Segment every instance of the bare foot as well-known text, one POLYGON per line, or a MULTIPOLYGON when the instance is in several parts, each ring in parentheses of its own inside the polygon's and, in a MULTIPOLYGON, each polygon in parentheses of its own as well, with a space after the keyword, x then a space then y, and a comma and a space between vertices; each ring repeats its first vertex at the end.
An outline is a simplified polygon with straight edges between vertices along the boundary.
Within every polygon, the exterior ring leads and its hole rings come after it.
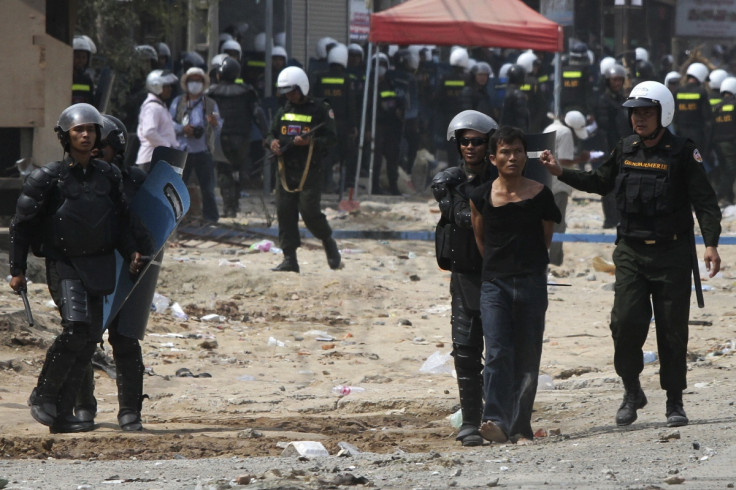
POLYGON ((507 442, 508 438, 501 428, 499 427, 493 422, 489 420, 482 423, 479 430, 482 437, 487 440, 492 442, 501 443, 507 442))
POLYGON ((516 442, 517 445, 525 446, 527 445, 531 445, 533 444, 533 440, 522 437, 520 437, 516 442))

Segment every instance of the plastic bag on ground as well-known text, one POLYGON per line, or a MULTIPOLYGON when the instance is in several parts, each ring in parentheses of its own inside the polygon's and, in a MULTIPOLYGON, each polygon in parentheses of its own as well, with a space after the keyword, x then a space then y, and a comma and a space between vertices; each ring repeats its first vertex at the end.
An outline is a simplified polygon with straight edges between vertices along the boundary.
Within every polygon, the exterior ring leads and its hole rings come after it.
POLYGON ((419 370, 421 373, 438 374, 452 374, 453 370, 453 366, 446 364, 452 357, 450 352, 443 354, 437 351, 428 357, 419 370))

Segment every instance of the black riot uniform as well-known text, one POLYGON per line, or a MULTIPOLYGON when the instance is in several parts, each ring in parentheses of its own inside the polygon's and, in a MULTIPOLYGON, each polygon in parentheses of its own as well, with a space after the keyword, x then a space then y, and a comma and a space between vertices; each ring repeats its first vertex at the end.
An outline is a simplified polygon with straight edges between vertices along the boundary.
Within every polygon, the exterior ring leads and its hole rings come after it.
POLYGON ((54 162, 32 172, 24 184, 10 228, 10 264, 13 277, 25 272, 28 251, 32 246, 34 254, 46 258, 47 283, 52 297, 59 308, 63 330, 48 350, 45 362, 29 401, 35 419, 51 427, 52 431, 61 424, 61 432, 92 429, 78 422, 71 414, 75 397, 86 367, 102 334, 103 296, 114 291, 115 275, 115 258, 113 252, 117 248, 124 257, 130 257, 137 249, 130 230, 129 214, 120 188, 122 176, 116 167, 100 160, 92 160, 85 171, 69 156, 60 161, 54 162))
POLYGON ((521 88, 525 80, 525 73, 523 68, 519 65, 513 65, 508 71, 508 81, 501 114, 501 125, 513 126, 521 129, 525 132, 529 131, 530 119, 530 115, 528 105, 528 99, 526 93, 521 88))
POLYGON ((718 158, 718 177, 716 187, 718 198, 728 204, 734 204, 734 192, 733 187, 736 176, 736 99, 733 95, 727 93, 721 102, 713 107, 714 123, 713 127, 712 146, 718 158))
POLYGON ((246 83, 236 83, 241 65, 235 60, 230 58, 225 60, 218 70, 219 82, 207 93, 217 104, 223 119, 223 126, 220 132, 220 139, 223 152, 228 162, 217 162, 218 183, 223 200, 223 215, 227 217, 235 217, 239 211, 240 183, 249 182, 259 170, 251 167, 250 159, 251 129, 255 121, 262 133, 266 132, 265 122, 262 117, 257 93, 253 87, 246 83))
POLYGON ((572 110, 577 110, 585 114, 591 114, 595 103, 594 90, 595 85, 594 76, 595 75, 593 67, 589 65, 570 64, 562 67, 562 85, 560 91, 560 105, 561 113, 564 114, 572 110))
POLYGON ((678 135, 692 140, 699 149, 703 151, 704 156, 708 154, 710 142, 709 140, 712 128, 713 120, 712 110, 706 89, 691 76, 685 85, 678 88, 675 93, 675 113, 673 122, 678 135))
POLYGON ((327 154, 323 160, 323 192, 332 192, 336 189, 333 184, 333 165, 340 163, 341 175, 345 182, 352 183, 354 179, 354 171, 357 129, 359 124, 358 96, 355 91, 355 78, 341 65, 337 63, 330 63, 328 71, 317 74, 311 91, 315 97, 326 99, 334 113, 337 132, 337 144, 329 148, 327 154))
POLYGON ((668 392, 667 415, 670 426, 688 424, 682 406, 682 390, 686 387, 688 323, 691 289, 691 251, 690 236, 693 231, 692 207, 695 211, 706 246, 717 247, 720 231, 720 212, 715 195, 707 179, 698 150, 692 142, 659 127, 665 133, 654 147, 647 148, 638 135, 629 136, 620 141, 609 158, 594 173, 563 169, 560 180, 580 190, 604 195, 615 189, 621 219, 617 231, 617 244, 613 257, 616 268, 615 296, 610 325, 615 348, 614 366, 624 383, 626 393, 616 418, 618 425, 627 425, 636 420, 636 410, 648 403, 639 383, 639 375, 643 369, 642 347, 646 339, 653 312, 655 318, 660 362, 660 386, 668 392))
MULTIPOLYGON (((406 97, 399 89, 392 76, 386 75, 379 77, 376 114, 375 153, 373 157, 372 194, 384 194, 401 195, 398 186, 400 145, 407 101, 406 97), (388 189, 381 189, 380 184, 380 178, 382 162, 385 157, 386 163, 386 171, 389 187, 388 189)), ((369 101, 368 114, 372 114, 372 97, 369 101)), ((369 93, 373 94, 373 80, 370 81, 369 93)))
POLYGON ((89 74, 86 70, 80 71, 75 70, 73 74, 72 93, 72 104, 81 103, 94 104, 94 97, 95 93, 94 82, 89 74))
POLYGON ((462 440, 468 433, 473 432, 480 426, 483 408, 483 334, 480 316, 480 297, 482 258, 477 248, 471 222, 470 197, 473 190, 497 176, 495 168, 486 157, 482 175, 468 173, 463 161, 459 166, 446 169, 436 175, 431 183, 436 198, 443 194, 439 199, 442 216, 437 231, 444 243, 439 246, 438 257, 446 261, 444 266, 452 271, 450 286, 452 315, 451 319, 453 352, 464 424, 467 429, 458 433, 458 440, 462 440))
POLYGON ((332 230, 320 208, 321 192, 321 160, 328 148, 336 143, 337 134, 332 110, 327 102, 305 94, 299 103, 287 102, 275 115, 266 141, 269 145, 277 138, 284 154, 278 158, 279 180, 276 185, 277 215, 279 226, 279 242, 284 254, 284 262, 274 270, 299 272, 296 256, 296 250, 301 244, 298 223, 300 216, 311 233, 323 242, 328 258, 328 263, 332 269, 340 268, 340 255, 332 235, 332 230), (296 136, 306 136, 315 126, 325 123, 314 131, 314 135, 309 138, 310 144, 305 146, 288 146, 296 136))

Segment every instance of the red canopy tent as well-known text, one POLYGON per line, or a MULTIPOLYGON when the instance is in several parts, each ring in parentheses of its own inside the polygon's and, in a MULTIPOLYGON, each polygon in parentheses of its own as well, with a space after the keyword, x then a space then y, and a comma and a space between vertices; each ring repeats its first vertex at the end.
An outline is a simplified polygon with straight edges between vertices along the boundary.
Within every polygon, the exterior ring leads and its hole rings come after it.
POLYGON ((369 41, 373 43, 453 45, 525 49, 554 52, 563 51, 563 36, 561 26, 538 13, 519 0, 410 0, 371 16, 369 41))

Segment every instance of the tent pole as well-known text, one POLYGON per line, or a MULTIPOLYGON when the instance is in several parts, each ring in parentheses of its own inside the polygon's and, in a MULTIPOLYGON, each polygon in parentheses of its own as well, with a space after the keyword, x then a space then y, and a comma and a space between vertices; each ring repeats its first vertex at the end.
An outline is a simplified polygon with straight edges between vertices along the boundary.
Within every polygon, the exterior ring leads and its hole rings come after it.
POLYGON ((560 114, 561 107, 560 106, 561 84, 562 80, 561 71, 561 61, 560 52, 555 52, 554 63, 555 68, 554 85, 553 93, 554 103, 554 111, 555 117, 559 118, 560 120, 564 120, 564 115, 560 114))
MULTIPOLYGON (((357 163, 355 171, 354 194, 354 198, 357 198, 359 187, 359 180, 363 154, 363 148, 365 140, 365 133, 366 117, 369 83, 364 84, 363 102, 362 106, 358 153, 357 158, 357 163)), ((367 47, 366 68, 366 81, 370 80, 371 68, 371 60, 373 44, 369 42, 367 47)))
POLYGON ((373 167, 375 155, 375 145, 376 123, 376 113, 379 76, 378 74, 379 70, 379 61, 378 56, 379 50, 377 46, 376 51, 376 65, 374 73, 374 83, 373 87, 374 89, 373 94, 371 135, 371 146, 369 162, 369 174, 368 191, 371 196, 373 192, 372 186, 374 169, 373 167))

